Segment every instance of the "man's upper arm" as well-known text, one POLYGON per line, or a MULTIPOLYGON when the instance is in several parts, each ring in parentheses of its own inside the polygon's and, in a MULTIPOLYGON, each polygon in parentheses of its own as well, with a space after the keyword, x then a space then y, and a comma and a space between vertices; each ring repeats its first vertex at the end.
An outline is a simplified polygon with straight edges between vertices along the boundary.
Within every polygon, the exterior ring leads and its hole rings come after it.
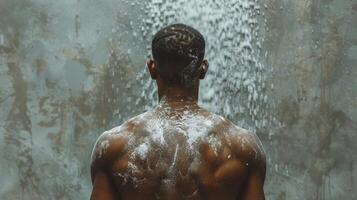
POLYGON ((242 194, 241 200, 264 200, 265 198, 263 186, 264 186, 265 171, 264 169, 264 172, 258 171, 255 170, 250 173, 247 181, 242 194))
POLYGON ((95 145, 92 153, 91 164, 91 176, 93 187, 91 196, 91 200, 107 200, 118 199, 118 194, 116 190, 111 176, 110 175, 110 168, 115 158, 118 158, 123 150, 125 144, 124 140, 104 133, 98 139, 95 145))
POLYGON ((118 199, 117 192, 116 192, 111 180, 107 173, 101 171, 97 171, 92 179, 94 180, 93 185, 93 187, 91 195, 91 200, 116 200, 118 199))
POLYGON ((252 157, 251 164, 252 164, 249 170, 248 178, 242 191, 241 197, 238 199, 243 200, 263 200, 265 199, 264 190, 264 184, 266 172, 266 159, 264 151, 261 143, 258 137, 254 134, 253 141, 254 151, 256 154, 253 159, 252 157))

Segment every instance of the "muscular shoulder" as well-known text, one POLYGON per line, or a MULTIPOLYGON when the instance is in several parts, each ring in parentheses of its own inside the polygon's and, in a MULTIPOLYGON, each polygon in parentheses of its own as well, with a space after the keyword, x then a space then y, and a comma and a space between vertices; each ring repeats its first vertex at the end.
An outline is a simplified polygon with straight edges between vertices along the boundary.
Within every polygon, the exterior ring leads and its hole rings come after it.
POLYGON ((229 130, 228 139, 230 141, 232 150, 239 157, 243 160, 246 161, 246 165, 249 165, 249 168, 256 168, 256 169, 265 173, 266 159, 264 150, 261 142, 257 135, 253 132, 239 127, 233 124, 232 124, 229 130))
POLYGON ((117 159, 124 155, 127 150, 128 142, 131 136, 137 131, 136 129, 140 128, 140 121, 142 114, 131 119, 119 126, 107 131, 103 132, 98 138, 94 146, 91 157, 91 172, 92 176, 99 170, 107 170, 106 168, 110 166, 117 159))
POLYGON ((237 159, 244 161, 248 165, 257 167, 261 168, 265 168, 265 153, 262 144, 257 135, 253 132, 242 128, 236 125, 227 119, 220 116, 217 117, 221 119, 219 130, 223 130, 226 143, 229 145, 232 152, 237 159))
MULTIPOLYGON (((115 133, 113 129, 109 131, 106 131, 100 135, 95 144, 92 153, 92 164, 99 162, 103 162, 109 160, 112 154, 116 154, 124 150, 125 145, 127 141, 126 137, 127 133, 125 133, 125 130, 116 130, 115 133)), ((120 129, 120 127, 118 127, 114 129, 120 129)))

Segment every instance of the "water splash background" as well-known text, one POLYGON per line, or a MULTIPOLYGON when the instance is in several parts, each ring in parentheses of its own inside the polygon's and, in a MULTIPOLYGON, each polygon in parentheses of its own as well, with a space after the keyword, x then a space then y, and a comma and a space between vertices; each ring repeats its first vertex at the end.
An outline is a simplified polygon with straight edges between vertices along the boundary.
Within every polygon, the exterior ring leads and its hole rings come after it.
POLYGON ((155 88, 144 67, 152 34, 162 26, 174 22, 183 22, 198 28, 205 36, 208 44, 207 57, 211 63, 207 80, 202 82, 201 103, 206 108, 228 117, 240 125, 257 131, 268 153, 268 173, 266 187, 267 199, 356 199, 355 189, 357 172, 355 150, 357 112, 355 86, 357 47, 356 29, 353 23, 357 19, 356 12, 357 5, 349 0, 334 0, 327 2, 321 0, 283 1, 274 0, 260 1, 247 0, 237 1, 148 1, 144 3, 137 1, 69 1, 50 2, 43 0, 6 0, 0 2, 0 169, 0 199, 88 199, 91 187, 89 177, 89 159, 92 146, 100 132, 150 108, 156 104, 155 88))
MULTIPOLYGON (((259 41, 254 39, 258 31, 257 16, 260 12, 260 7, 256 2, 251 0, 233 1, 194 1, 181 0, 177 1, 153 1, 147 4, 147 18, 143 20, 146 24, 142 26, 143 35, 150 39, 154 33, 163 27, 173 23, 182 23, 190 25, 198 29, 205 37, 207 44, 206 57, 210 63, 209 72, 205 80, 201 82, 200 99, 201 105, 212 111, 223 115, 233 119, 240 119, 239 124, 253 129, 265 126, 267 122, 267 115, 266 108, 268 98, 265 91, 265 70, 263 65, 259 62, 258 57, 260 49, 260 45, 259 41)), ((154 87, 150 87, 148 91, 152 91, 154 87)), ((145 96, 151 96, 147 92, 145 96)))

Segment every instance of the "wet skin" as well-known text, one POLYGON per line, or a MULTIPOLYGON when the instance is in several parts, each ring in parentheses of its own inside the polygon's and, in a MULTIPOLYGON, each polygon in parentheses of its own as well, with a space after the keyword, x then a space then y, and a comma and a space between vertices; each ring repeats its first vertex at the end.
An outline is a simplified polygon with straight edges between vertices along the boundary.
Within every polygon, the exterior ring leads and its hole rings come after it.
POLYGON ((260 142, 256 135, 236 126, 227 119, 211 113, 199 107, 195 101, 167 101, 163 98, 158 107, 151 111, 130 119, 121 126, 105 132, 98 139, 92 154, 91 174, 93 183, 92 200, 127 199, 133 200, 165 199, 170 200, 181 199, 264 200, 263 186, 265 177, 265 156, 260 142))

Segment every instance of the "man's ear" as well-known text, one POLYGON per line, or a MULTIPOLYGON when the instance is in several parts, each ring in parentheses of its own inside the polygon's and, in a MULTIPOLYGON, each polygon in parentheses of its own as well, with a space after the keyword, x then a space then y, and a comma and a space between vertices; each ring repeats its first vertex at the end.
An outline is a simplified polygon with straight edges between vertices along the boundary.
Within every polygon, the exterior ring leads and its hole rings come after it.
POLYGON ((207 59, 203 60, 199 70, 199 77, 200 79, 204 79, 208 69, 209 65, 207 60, 205 60, 207 59))
POLYGON ((147 62, 147 66, 152 79, 156 79, 157 77, 156 63, 153 59, 149 59, 147 62))

